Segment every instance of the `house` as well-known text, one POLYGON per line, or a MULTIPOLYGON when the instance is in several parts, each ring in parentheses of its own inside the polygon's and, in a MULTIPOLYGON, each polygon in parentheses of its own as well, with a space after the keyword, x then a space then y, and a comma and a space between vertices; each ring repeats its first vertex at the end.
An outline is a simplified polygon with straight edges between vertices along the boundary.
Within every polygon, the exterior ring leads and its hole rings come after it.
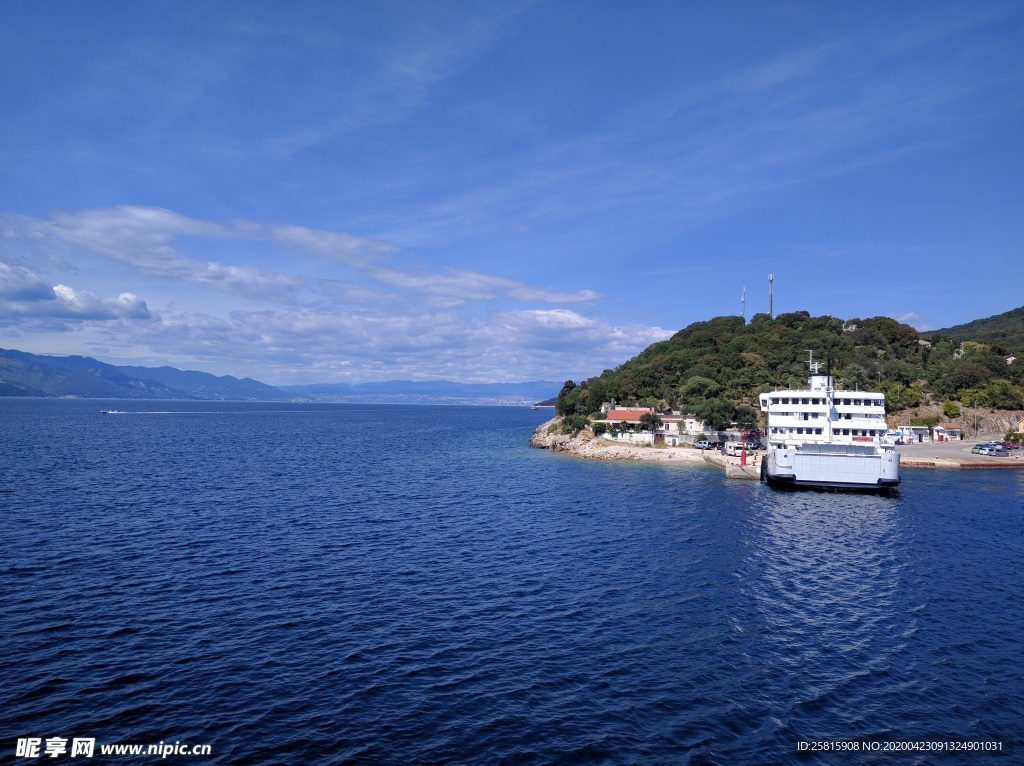
MULTIPOLYGON (((652 434, 641 430, 640 423, 643 414, 654 414, 653 408, 635 407, 617 407, 604 410, 605 416, 603 422, 619 431, 618 435, 608 437, 633 443, 652 443, 652 434)), ((653 443, 674 446, 680 445, 688 434, 702 433, 704 424, 691 414, 683 415, 659 415, 662 421, 662 426, 653 436, 653 443)))
POLYGON ((692 414, 681 415, 681 430, 689 434, 699 434, 705 431, 705 423, 692 414))
POLYGON ((939 442, 948 441, 957 441, 963 439, 960 426, 954 423, 942 423, 935 426, 933 429, 935 440, 939 442))
POLYGON ((637 426, 641 418, 644 414, 654 414, 653 408, 630 407, 618 407, 606 411, 604 421, 610 425, 612 424, 637 426))
POLYGON ((901 425, 896 428, 900 433, 904 442, 908 444, 913 443, 927 443, 931 441, 931 437, 927 426, 901 425))

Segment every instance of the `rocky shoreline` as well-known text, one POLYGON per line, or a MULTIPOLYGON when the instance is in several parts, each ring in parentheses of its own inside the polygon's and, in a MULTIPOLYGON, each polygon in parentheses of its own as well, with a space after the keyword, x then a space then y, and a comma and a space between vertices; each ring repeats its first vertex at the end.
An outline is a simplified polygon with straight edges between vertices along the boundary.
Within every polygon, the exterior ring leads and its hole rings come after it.
MULTIPOLYGON (((554 418, 543 423, 535 429, 530 439, 531 446, 556 452, 564 452, 581 458, 607 460, 664 461, 711 464, 728 469, 731 465, 739 466, 739 460, 687 447, 649 447, 612 442, 595 436, 587 429, 574 436, 548 431, 560 422, 560 418, 554 418)), ((1024 449, 1005 457, 989 457, 964 453, 963 442, 915 444, 897 448, 901 455, 901 466, 909 468, 939 468, 968 469, 1007 468, 1024 469, 1024 449)), ((756 465, 758 452, 748 458, 756 465)))
POLYGON ((530 439, 531 446, 556 452, 565 452, 582 458, 610 460, 665 461, 700 463, 707 462, 703 451, 685 447, 653 447, 616 443, 595 436, 587 429, 575 436, 559 433, 549 433, 550 427, 560 422, 560 418, 554 418, 543 423, 535 429, 530 439))

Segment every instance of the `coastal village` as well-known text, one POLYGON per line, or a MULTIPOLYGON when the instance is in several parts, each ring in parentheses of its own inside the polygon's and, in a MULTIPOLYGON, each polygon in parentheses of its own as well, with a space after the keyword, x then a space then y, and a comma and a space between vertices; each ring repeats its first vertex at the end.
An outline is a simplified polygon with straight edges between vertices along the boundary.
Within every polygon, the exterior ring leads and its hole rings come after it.
MULTIPOLYGON (((537 427, 530 440, 532 446, 589 459, 652 461, 709 464, 724 469, 728 478, 759 479, 759 465, 764 453, 761 432, 734 428, 718 431, 709 428, 692 413, 675 412, 660 414, 650 407, 622 406, 609 402, 602 405, 600 414, 593 419, 590 426, 576 434, 564 434, 560 428, 561 418, 556 416, 537 427), (644 415, 658 426, 652 430, 644 430, 644 415)), ((1003 455, 982 455, 971 452, 974 445, 1001 438, 1001 434, 979 434, 954 422, 942 422, 932 427, 892 423, 890 432, 899 434, 901 462, 905 468, 1024 468, 1024 449, 1009 450, 1003 455)), ((1024 433, 1024 413, 1009 413, 1017 433, 1024 433)))
POLYGON ((1024 374, 1015 351, 1024 340, 1018 310, 967 325, 925 335, 889 317, 847 320, 800 311, 781 315, 725 316, 689 325, 665 341, 659 341, 620 366, 576 384, 568 379, 555 401, 557 418, 536 429, 531 444, 596 459, 663 460, 716 464, 731 476, 808 485, 819 467, 815 486, 890 488, 900 484, 899 467, 1024 468, 1024 374))

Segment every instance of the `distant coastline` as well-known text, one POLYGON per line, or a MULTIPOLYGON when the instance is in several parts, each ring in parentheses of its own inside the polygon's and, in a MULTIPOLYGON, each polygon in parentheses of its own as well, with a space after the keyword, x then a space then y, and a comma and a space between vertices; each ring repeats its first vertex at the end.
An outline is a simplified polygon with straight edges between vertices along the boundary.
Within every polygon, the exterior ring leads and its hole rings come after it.
POLYGON ((0 396, 149 400, 188 400, 266 402, 305 402, 379 404, 414 404, 492 406, 530 406, 548 403, 562 384, 550 381, 535 381, 500 383, 466 383, 443 380, 416 381, 398 380, 362 383, 337 383, 273 386, 248 378, 241 379, 196 371, 185 371, 167 366, 157 368, 111 365, 90 357, 39 355, 16 350, 0 349, 0 396))

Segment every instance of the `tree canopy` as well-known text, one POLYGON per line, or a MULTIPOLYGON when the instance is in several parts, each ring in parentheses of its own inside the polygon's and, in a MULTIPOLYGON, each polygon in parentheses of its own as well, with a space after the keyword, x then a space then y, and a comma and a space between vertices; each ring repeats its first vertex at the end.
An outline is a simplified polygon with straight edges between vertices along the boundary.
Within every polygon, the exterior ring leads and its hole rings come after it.
MULTIPOLYGON (((757 313, 748 324, 740 316, 725 316, 691 324, 665 341, 655 343, 622 365, 578 384, 568 380, 558 398, 557 411, 561 415, 594 413, 607 401, 648 406, 662 412, 675 409, 691 412, 715 428, 734 422, 749 426, 757 423, 757 394, 781 388, 805 388, 808 375, 808 351, 813 351, 816 362, 829 359, 838 387, 885 392, 890 411, 918 405, 926 395, 997 408, 1024 408, 1024 360, 1008 365, 1006 347, 979 341, 965 341, 935 333, 928 342, 914 328, 888 317, 842 319, 800 311, 771 316, 757 313)), ((1011 317, 1021 324, 1024 339, 1024 311, 1011 317)))

